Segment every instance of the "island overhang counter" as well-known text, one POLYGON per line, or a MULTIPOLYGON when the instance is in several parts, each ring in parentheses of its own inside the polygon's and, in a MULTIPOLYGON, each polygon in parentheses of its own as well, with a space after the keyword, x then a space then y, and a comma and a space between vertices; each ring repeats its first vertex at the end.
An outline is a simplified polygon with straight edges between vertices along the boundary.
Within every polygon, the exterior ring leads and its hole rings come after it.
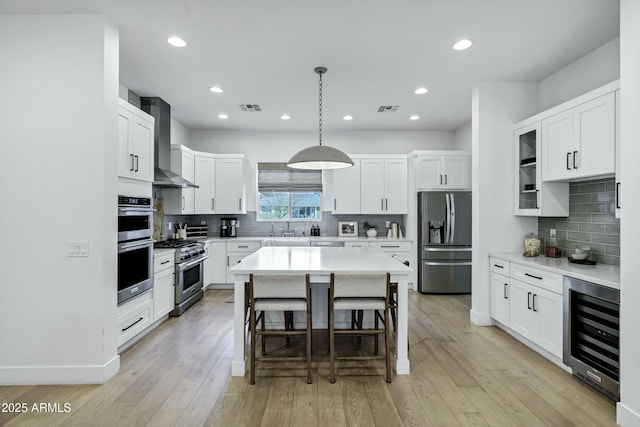
POLYGON ((378 249, 372 248, 312 247, 264 247, 245 258, 229 270, 235 274, 234 287, 234 355, 232 363, 232 376, 242 376, 246 375, 245 332, 245 282, 249 281, 249 274, 309 274, 312 285, 320 284, 326 287, 330 280, 330 273, 390 273, 392 282, 398 283, 398 301, 395 364, 396 375, 409 375, 410 367, 408 356, 408 278, 413 269, 378 249))

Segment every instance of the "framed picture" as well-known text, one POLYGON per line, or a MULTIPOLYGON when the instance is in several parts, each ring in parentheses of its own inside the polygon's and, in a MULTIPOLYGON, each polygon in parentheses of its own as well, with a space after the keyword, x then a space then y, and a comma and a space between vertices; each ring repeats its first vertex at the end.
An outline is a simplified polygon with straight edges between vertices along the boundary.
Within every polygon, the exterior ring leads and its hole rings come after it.
POLYGON ((340 221, 338 224, 338 237, 358 237, 358 222, 349 221, 345 222, 340 221))

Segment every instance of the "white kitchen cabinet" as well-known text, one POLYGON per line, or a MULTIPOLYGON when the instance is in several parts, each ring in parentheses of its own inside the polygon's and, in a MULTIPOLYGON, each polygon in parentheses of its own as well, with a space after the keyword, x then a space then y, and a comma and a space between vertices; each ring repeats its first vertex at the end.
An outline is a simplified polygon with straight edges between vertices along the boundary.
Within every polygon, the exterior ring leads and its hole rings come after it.
POLYGON ((438 154, 432 155, 419 155, 416 160, 416 191, 433 190, 470 190, 470 156, 466 155, 452 154, 442 155, 438 154))
POLYGON ((130 104, 123 99, 119 99, 118 120, 118 175, 121 177, 134 179, 149 182, 153 182, 154 156, 154 118, 130 104))
POLYGON ((153 303, 152 292, 146 292, 122 304, 117 307, 117 347, 121 346, 149 327, 153 322, 153 303))
POLYGON ((491 317, 503 325, 509 327, 510 325, 510 302, 511 294, 509 274, 510 274, 510 262, 498 258, 490 257, 490 292, 491 296, 490 311, 491 317))
POLYGON ((261 241, 247 241, 243 240, 241 241, 228 241, 226 246, 227 268, 227 275, 226 283, 234 283, 235 275, 228 270, 241 261, 245 257, 260 249, 261 245, 261 241))
POLYGON ((524 216, 553 216, 558 217, 569 215, 569 184, 564 182, 542 182, 541 159, 542 155, 541 130, 542 125, 540 121, 525 124, 516 124, 514 132, 515 156, 515 166, 514 205, 515 215, 524 216))
POLYGON ((361 168, 360 159, 351 157, 355 164, 351 168, 336 169, 332 171, 332 175, 333 183, 332 182, 333 195, 332 214, 359 214, 361 210, 360 202, 361 198, 361 168))
POLYGON ((574 180, 615 174, 615 140, 616 136, 615 125, 616 116, 615 99, 615 92, 611 91, 542 120, 543 168, 543 181, 574 180))
POLYGON ((196 154, 194 157, 194 183, 200 187, 196 188, 194 194, 195 199, 194 204, 194 210, 195 214, 214 214, 214 194, 215 172, 215 158, 211 156, 196 154))
POLYGON ((153 297, 153 321, 155 322, 165 317, 174 308, 175 300, 175 287, 174 251, 164 251, 159 254, 154 254, 154 272, 153 297))
POLYGON ((223 241, 211 241, 209 244, 209 284, 220 284, 227 283, 227 244, 223 241))
POLYGON ((360 201, 362 214, 407 214, 407 163, 406 158, 390 159, 362 158, 361 161, 361 197, 360 201))
POLYGON ((244 177, 244 157, 236 157, 234 158, 215 158, 214 196, 213 205, 215 214, 246 214, 246 201, 244 177))
POLYGON ((621 174, 621 167, 620 132, 620 116, 618 113, 620 110, 620 90, 616 90, 615 94, 616 108, 616 127, 615 134, 616 132, 615 149, 615 218, 621 218, 622 214, 620 194, 621 184, 620 180, 621 174))
MULTIPOLYGON (((164 214, 184 215, 194 214, 195 210, 195 188, 168 188, 163 190, 164 204, 164 214)), ((185 146, 171 146, 171 170, 192 183, 195 181, 195 154, 185 146)))

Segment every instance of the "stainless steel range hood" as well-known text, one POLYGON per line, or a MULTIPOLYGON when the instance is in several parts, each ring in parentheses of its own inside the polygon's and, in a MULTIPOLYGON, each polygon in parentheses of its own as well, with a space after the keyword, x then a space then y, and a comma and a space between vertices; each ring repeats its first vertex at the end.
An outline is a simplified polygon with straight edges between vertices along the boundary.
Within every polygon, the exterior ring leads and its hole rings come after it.
POLYGON ((198 188, 197 185, 172 172, 170 168, 171 148, 171 141, 170 128, 171 122, 170 105, 158 97, 140 97, 141 109, 155 118, 154 151, 154 186, 168 188, 198 188))

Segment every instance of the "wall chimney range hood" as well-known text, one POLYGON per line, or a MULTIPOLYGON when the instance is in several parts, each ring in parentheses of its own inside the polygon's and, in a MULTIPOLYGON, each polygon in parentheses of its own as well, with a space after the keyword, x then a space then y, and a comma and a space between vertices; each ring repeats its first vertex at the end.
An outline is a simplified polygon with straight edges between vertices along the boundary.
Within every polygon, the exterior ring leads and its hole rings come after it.
POLYGON ((154 186, 168 188, 198 188, 198 186, 171 171, 170 167, 171 149, 171 134, 170 130, 171 122, 170 105, 158 97, 140 97, 141 109, 155 118, 154 139, 154 186))

